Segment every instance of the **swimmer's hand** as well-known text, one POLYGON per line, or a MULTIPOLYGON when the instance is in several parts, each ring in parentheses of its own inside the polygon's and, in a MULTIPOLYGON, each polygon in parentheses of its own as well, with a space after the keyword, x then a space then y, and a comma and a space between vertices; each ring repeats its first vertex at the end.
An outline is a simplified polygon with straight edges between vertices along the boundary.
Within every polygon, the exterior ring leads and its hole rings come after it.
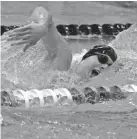
POLYGON ((11 44, 12 45, 25 45, 24 50, 24 52, 31 46, 36 44, 38 40, 39 41, 45 34, 46 36, 46 34, 48 30, 48 28, 42 24, 38 24, 35 23, 31 24, 30 24, 26 26, 19 28, 16 29, 12 31, 12 32, 9 36, 8 41, 12 41, 11 44))

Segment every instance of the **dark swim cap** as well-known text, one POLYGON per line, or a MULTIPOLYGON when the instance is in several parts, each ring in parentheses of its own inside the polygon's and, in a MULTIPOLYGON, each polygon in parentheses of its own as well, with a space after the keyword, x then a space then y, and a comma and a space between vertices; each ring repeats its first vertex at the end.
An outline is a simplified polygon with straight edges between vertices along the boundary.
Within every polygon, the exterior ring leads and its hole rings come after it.
MULTIPOLYGON (((97 45, 95 46, 91 49, 83 56, 82 60, 84 60, 89 57, 94 55, 98 55, 95 53, 102 54, 109 56, 114 63, 117 59, 117 55, 113 48, 109 46, 105 45, 97 45)), ((103 61, 103 58, 102 60, 100 59, 99 61, 103 61)), ((100 63, 105 64, 103 62, 100 63)))

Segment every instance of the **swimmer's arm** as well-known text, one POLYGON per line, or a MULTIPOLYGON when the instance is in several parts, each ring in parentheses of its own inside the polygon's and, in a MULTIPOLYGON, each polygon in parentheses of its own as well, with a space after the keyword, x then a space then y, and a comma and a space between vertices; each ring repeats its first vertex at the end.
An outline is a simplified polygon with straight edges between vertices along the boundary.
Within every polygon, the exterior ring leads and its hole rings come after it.
POLYGON ((72 60, 72 54, 67 42, 65 40, 62 36, 57 30, 54 22, 52 19, 52 17, 50 13, 48 19, 49 23, 46 22, 42 25, 45 25, 45 30, 47 31, 46 27, 47 27, 48 24, 48 33, 45 32, 45 34, 42 39, 45 46, 48 52, 48 54, 47 59, 52 62, 51 63, 53 69, 64 70, 66 71, 67 70, 70 68, 72 60))
POLYGON ((52 23, 50 27, 49 26, 49 31, 47 35, 42 38, 44 44, 48 52, 48 59, 51 59, 52 60, 51 64, 52 64, 53 69, 64 70, 62 71, 66 70, 65 71, 69 69, 71 65, 72 59, 72 54, 67 42, 65 40, 57 30, 55 25, 53 21, 52 22, 52 23))
POLYGON ((48 52, 48 58, 47 56, 48 62, 52 63, 49 65, 53 65, 54 69, 64 70, 68 70, 70 66, 72 59, 72 54, 69 47, 68 46, 67 42, 64 39, 59 33, 57 30, 55 25, 52 19, 52 15, 48 12, 45 12, 44 14, 44 18, 40 20, 39 21, 38 19, 39 23, 34 23, 14 30, 12 34, 9 36, 9 40, 15 40, 17 41, 12 41, 12 45, 19 45, 23 44, 25 45, 24 50, 25 51, 31 46, 32 46, 38 42, 41 38, 48 52), (47 15, 48 13, 48 17, 47 15))

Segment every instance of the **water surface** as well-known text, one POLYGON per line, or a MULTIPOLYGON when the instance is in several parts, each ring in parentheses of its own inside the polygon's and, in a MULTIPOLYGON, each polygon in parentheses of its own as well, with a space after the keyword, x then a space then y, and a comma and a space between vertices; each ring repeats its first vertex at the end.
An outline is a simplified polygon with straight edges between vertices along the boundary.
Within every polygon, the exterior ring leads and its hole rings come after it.
MULTIPOLYGON (((94 105, 88 104, 82 104, 78 106, 74 104, 70 106, 47 107, 43 108, 31 108, 27 109, 23 108, 18 108, 2 107, 3 124, 2 129, 2 139, 20 139, 49 138, 53 139, 56 138, 65 139, 69 138, 92 139, 137 139, 137 95, 132 96, 132 101, 134 105, 130 104, 128 99, 125 101, 108 102, 107 104, 98 104, 94 105)), ((103 85, 110 86, 116 84, 137 83, 137 60, 136 56, 137 36, 137 24, 129 31, 126 31, 119 35, 119 37, 111 44, 117 48, 117 52, 120 58, 111 68, 105 71, 99 76, 87 81, 84 81, 75 75, 69 73, 51 72, 49 77, 43 76, 42 67, 38 66, 33 72, 31 68, 26 69, 29 78, 24 78, 23 72, 14 72, 20 70, 20 61, 22 61, 26 64, 35 56, 36 58, 35 63, 37 66, 41 62, 38 56, 42 53, 42 43, 40 43, 32 49, 32 54, 26 52, 26 56, 16 56, 16 54, 22 50, 22 45, 14 49, 6 42, 2 42, 2 59, 7 60, 5 66, 2 71, 3 74, 2 79, 2 88, 8 88, 12 89, 19 88, 43 88, 81 86, 98 86, 103 85), (41 52, 36 56, 37 52, 41 52)), ((91 24, 96 23, 100 24, 107 23, 125 23, 129 22, 136 23, 137 21, 136 14, 137 16, 136 2, 64 2, 2 2, 2 25, 20 25, 24 24, 35 7, 39 6, 43 6, 49 9, 53 15, 56 24, 70 23, 74 23, 78 24, 87 23, 91 24)), ((105 44, 110 42, 110 40, 93 39, 89 41, 69 41, 69 45, 74 53, 81 52, 83 48, 89 49, 96 44, 105 44)))

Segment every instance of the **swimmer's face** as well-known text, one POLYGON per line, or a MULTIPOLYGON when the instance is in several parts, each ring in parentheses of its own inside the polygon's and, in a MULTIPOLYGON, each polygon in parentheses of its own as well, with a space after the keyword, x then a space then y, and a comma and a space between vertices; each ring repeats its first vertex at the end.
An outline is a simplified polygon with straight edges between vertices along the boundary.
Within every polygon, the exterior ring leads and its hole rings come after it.
POLYGON ((99 69, 108 67, 107 66, 107 64, 101 64, 99 61, 97 56, 95 55, 93 56, 91 56, 80 62, 80 63, 77 68, 77 71, 76 71, 78 75, 82 77, 83 78, 91 78, 92 76, 91 77, 92 71, 93 69, 98 68, 99 69))

